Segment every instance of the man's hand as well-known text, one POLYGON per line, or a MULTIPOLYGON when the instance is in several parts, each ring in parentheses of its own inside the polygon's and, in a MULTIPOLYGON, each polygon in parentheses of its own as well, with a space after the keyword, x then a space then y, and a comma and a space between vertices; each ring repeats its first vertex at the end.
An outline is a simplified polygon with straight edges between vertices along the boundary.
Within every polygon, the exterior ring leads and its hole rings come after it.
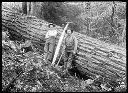
POLYGON ((74 56, 76 53, 76 51, 73 51, 74 56))
POLYGON ((64 50, 65 50, 66 46, 64 44, 63 49, 64 50))

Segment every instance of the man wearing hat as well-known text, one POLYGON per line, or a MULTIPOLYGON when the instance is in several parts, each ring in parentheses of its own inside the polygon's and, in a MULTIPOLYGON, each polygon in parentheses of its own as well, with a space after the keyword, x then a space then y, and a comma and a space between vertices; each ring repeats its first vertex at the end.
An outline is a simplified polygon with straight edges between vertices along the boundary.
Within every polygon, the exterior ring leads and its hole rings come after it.
POLYGON ((66 35, 64 41, 64 58, 63 56, 64 62, 64 68, 67 73, 67 70, 71 68, 71 62, 69 60, 73 58, 73 55, 74 57, 77 52, 78 41, 74 35, 73 32, 74 31, 69 29, 67 30, 66 31, 66 35))
POLYGON ((54 54, 55 50, 56 40, 57 32, 54 27, 56 26, 53 24, 49 24, 48 27, 49 27, 49 31, 47 32, 45 37, 46 39, 45 45, 44 48, 45 55, 44 58, 46 62, 52 62, 52 61, 54 54))

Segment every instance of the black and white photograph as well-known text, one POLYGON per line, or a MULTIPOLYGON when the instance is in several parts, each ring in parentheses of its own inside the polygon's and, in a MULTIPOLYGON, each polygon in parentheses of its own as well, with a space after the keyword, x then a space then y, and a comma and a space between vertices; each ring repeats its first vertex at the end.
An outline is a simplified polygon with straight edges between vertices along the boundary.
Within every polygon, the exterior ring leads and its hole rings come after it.
POLYGON ((61 2, 46 1, 42 2, 1 2, 2 36, 2 92, 127 92, 126 57, 126 2, 120 1, 69 1, 61 2))

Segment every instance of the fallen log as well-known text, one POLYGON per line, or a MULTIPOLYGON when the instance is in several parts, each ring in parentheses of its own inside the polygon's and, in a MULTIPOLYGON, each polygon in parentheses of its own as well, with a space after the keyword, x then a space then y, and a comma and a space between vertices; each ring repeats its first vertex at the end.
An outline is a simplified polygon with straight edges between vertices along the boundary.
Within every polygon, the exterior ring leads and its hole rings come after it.
MULTIPOLYGON (((108 77, 111 79, 116 79, 125 75, 126 71, 126 49, 115 45, 111 45, 103 42, 99 40, 89 37, 77 32, 74 32, 74 34, 78 40, 78 55, 76 61, 78 68, 83 72, 87 72, 85 73, 96 75, 98 74, 103 76, 108 77)), ((17 13, 15 13, 12 11, 4 7, 2 7, 2 26, 4 26, 6 28, 10 29, 9 31, 12 33, 20 34, 26 38, 31 39, 35 45, 38 43, 45 43, 41 41, 45 41, 45 38, 44 38, 47 31, 48 29, 49 31, 48 25, 49 23, 43 20, 41 20, 35 17, 29 17, 25 15, 17 13), (37 43, 34 43, 35 42, 37 43)), ((63 30, 62 27, 56 26, 56 28, 54 28, 58 31, 59 35, 57 37, 58 39, 63 30)), ((44 46, 40 45, 39 49, 42 48, 41 50, 44 48, 42 47, 44 46)))

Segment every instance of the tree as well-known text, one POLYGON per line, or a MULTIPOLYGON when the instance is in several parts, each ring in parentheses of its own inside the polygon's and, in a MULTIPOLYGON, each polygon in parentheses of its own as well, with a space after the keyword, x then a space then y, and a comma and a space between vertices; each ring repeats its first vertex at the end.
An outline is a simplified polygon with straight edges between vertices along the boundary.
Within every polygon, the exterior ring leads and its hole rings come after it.
MULTIPOLYGON (((125 25, 122 25, 124 28, 123 29, 122 35, 120 36, 118 29, 119 28, 117 24, 117 20, 119 20, 119 17, 118 17, 117 13, 116 13, 117 11, 116 11, 117 10, 116 7, 117 7, 117 4, 113 1, 113 4, 112 4, 112 13, 110 17, 111 18, 111 21, 110 23, 112 28, 112 32, 110 36, 114 36, 114 37, 117 36, 118 41, 122 41, 120 42, 121 43, 123 42, 123 39, 125 34, 126 22, 125 21, 123 21, 124 23, 120 23, 125 25), (114 22, 115 19, 115 22, 114 22), (116 19, 118 19, 116 20, 116 19)), ((113 38, 112 39, 113 39, 113 38)))
POLYGON ((22 9, 24 14, 27 14, 27 2, 22 2, 22 9))
POLYGON ((27 2, 27 14, 30 15, 31 7, 31 2, 27 2))
POLYGON ((86 8, 88 16, 86 19, 87 19, 87 35, 90 35, 90 29, 91 17, 91 4, 92 3, 88 2, 86 7, 87 9, 86 8))
POLYGON ((23 12, 24 14, 31 15, 35 16, 36 14, 36 2, 22 2, 22 6, 23 12))
POLYGON ((30 15, 36 16, 37 9, 36 6, 36 2, 30 2, 30 6, 31 10, 30 11, 30 15))
POLYGON ((53 2, 44 2, 42 5, 42 11, 44 12, 44 16, 43 14, 45 20, 49 22, 54 22, 55 17, 54 19, 55 16, 54 13, 56 12, 53 6, 55 4, 50 4, 53 2))
POLYGON ((124 41, 126 34, 126 20, 123 20, 123 18, 121 23, 122 25, 122 27, 121 27, 123 31, 122 32, 120 36, 119 37, 119 45, 123 46, 121 45, 126 41, 124 41))

